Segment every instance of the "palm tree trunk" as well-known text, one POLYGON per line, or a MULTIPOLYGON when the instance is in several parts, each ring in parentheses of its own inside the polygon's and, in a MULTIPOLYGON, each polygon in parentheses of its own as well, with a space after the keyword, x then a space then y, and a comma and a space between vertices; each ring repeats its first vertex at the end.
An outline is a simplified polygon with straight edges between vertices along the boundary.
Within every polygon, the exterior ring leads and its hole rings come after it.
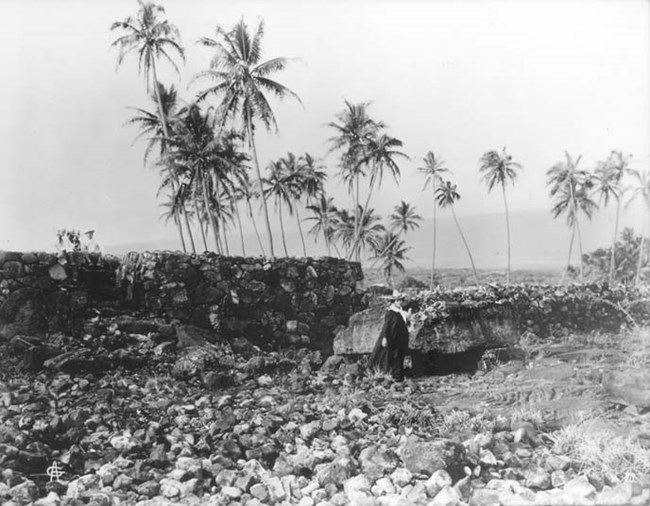
POLYGON ((456 216, 453 206, 451 206, 452 215, 456 224, 469 257, 475 279, 477 285, 481 284, 480 283, 479 279, 471 253, 467 242, 461 228, 456 216))
POLYGON ((251 119, 249 115, 247 115, 246 120, 249 137, 249 142, 250 148, 253 154, 253 158, 256 171, 256 175, 260 193, 262 200, 263 213, 268 236, 269 248, 271 257, 275 257, 273 242, 273 240, 268 212, 267 203, 263 195, 262 178, 257 154, 255 145, 251 119))
POLYGON ((575 236, 575 226, 572 226, 572 232, 570 241, 568 254, 567 265, 562 277, 559 284, 563 284, 568 274, 568 273, 570 266, 572 250, 575 236))
POLYGON ((365 204, 361 210, 361 213, 359 218, 358 227, 355 233, 353 244, 353 248, 358 251, 358 257, 357 262, 360 258, 360 242, 363 224, 374 188, 375 178, 371 177, 368 193, 365 204))
POLYGON ((200 216, 201 216, 196 199, 193 199, 193 201, 198 222, 201 233, 204 246, 204 251, 208 251, 208 248, 206 238, 206 234, 204 230, 202 221, 200 216))
POLYGON ((222 254, 219 242, 219 230, 216 223, 212 210, 209 204, 209 200, 206 186, 203 174, 199 173, 199 178, 203 197, 203 201, 208 218, 213 231, 216 249, 218 254, 222 254))
POLYGON ((180 219, 178 215, 179 214, 174 214, 174 220, 178 227, 179 234, 181 241, 184 254, 185 253, 187 253, 186 245, 184 236, 182 228, 180 225, 180 219))
POLYGON ((187 213, 183 211, 183 215, 185 223, 188 233, 193 254, 197 254, 193 236, 189 220, 188 215, 187 213))
POLYGON ((256 236, 261 250, 262 256, 266 256, 264 248, 254 217, 251 204, 250 205, 250 201, 247 200, 248 213, 253 225, 256 236))
POLYGON ((614 280, 615 266, 616 261, 615 256, 616 242, 618 233, 618 229, 620 212, 620 201, 621 200, 617 199, 616 215, 615 222, 614 234, 611 247, 610 258, 609 283, 610 287, 614 284, 614 280))
POLYGON ((305 258, 307 257, 306 246, 304 238, 303 231, 301 225, 300 217, 298 209, 297 204, 296 205, 295 210, 298 227, 302 244, 303 251, 303 255, 305 258))
POLYGON ((437 204, 435 196, 436 184, 435 178, 434 177, 432 182, 433 194, 433 243, 432 262, 432 266, 430 280, 430 290, 433 290, 434 286, 434 282, 436 259, 437 235, 437 231, 436 227, 437 223, 437 204))
MULTIPOLYGON (((154 89, 158 106, 159 116, 165 139, 168 141, 170 138, 168 130, 167 120, 164 114, 161 96, 157 84, 158 84, 156 67, 155 62, 155 57, 152 60, 152 73, 154 81, 154 89)), ((177 220, 176 223, 181 240, 184 254, 187 252, 183 237, 182 226, 180 220, 177 220)), ((176 175, 170 169, 170 180, 173 194, 176 194, 176 175)), ((181 207, 181 214, 186 215, 185 208, 183 204, 181 207)), ((165 151, 167 150, 167 146, 165 144, 165 151)))
POLYGON ((643 264, 644 243, 645 235, 647 231, 647 208, 643 214, 643 219, 641 233, 641 237, 638 254, 637 265, 635 277, 635 286, 639 287, 641 276, 641 272, 643 264))
POLYGON ((278 209, 279 219, 281 230, 281 234, 284 252, 285 254, 285 258, 289 256, 287 250, 285 232, 283 223, 282 210, 282 202, 278 200, 278 209))
POLYGON ((579 225, 579 221, 576 214, 575 223, 575 225, 578 237, 578 241, 580 258, 580 265, 579 263, 580 271, 580 279, 581 283, 584 283, 584 279, 583 258, 583 252, 581 236, 581 231, 579 225))
POLYGON ((226 256, 230 256, 226 230, 225 223, 224 223, 222 227, 220 227, 223 239, 222 242, 222 251, 225 251, 226 256))
POLYGON ((239 233, 241 246, 242 250, 242 254, 245 258, 246 256, 246 252, 243 234, 243 231, 241 219, 237 202, 235 202, 234 211, 235 209, 235 214, 238 224, 239 233))
POLYGON ((511 263, 511 244, 510 233, 509 212, 507 202, 505 189, 505 185, 502 185, 502 189, 505 211, 506 222, 507 236, 507 266, 506 281, 506 285, 510 285, 511 263))

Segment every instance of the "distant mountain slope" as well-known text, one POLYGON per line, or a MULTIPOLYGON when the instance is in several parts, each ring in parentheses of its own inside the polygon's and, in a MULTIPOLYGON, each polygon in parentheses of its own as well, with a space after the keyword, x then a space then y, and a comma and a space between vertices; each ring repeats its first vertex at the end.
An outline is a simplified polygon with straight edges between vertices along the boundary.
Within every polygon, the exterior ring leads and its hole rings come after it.
MULTIPOLYGON (((512 269, 536 269, 557 268, 566 265, 570 235, 564 220, 553 220, 548 211, 526 211, 511 214, 512 255, 512 269)), ((482 269, 504 268, 507 260, 505 219, 503 214, 459 216, 460 223, 474 257, 477 268, 482 269)), ((438 247, 436 263, 438 267, 458 268, 469 266, 469 260, 453 220, 444 214, 438 219, 438 247)), ((432 235, 432 220, 426 219, 418 230, 407 235, 405 239, 409 247, 407 267, 429 267, 431 263, 432 235)), ((590 222, 581 222, 584 252, 610 245, 613 228, 613 218, 600 214, 590 222)), ((108 253, 123 254, 129 251, 162 250, 180 250, 180 242, 176 239, 161 239, 109 246, 105 246, 108 253)), ((287 248, 290 257, 302 255, 301 241, 295 222, 289 221, 285 226, 287 233, 287 248)), ((312 236, 305 236, 307 251, 309 256, 323 256, 327 253, 322 240, 315 244, 312 236)), ((245 233, 245 242, 248 256, 256 256, 261 253, 254 233, 245 233)), ((242 255, 239 237, 232 232, 229 236, 230 254, 242 255)), ((279 230, 274 232, 275 254, 284 255, 279 230)), ((635 216, 627 216, 620 227, 633 225, 635 216)), ((576 240, 572 257, 574 264, 578 258, 578 245, 576 240)))

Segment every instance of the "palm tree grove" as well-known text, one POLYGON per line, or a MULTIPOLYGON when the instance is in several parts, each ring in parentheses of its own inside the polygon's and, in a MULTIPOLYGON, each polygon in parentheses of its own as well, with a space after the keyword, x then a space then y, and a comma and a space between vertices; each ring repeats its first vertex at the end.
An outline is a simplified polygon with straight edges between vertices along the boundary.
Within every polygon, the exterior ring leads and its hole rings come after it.
MULTIPOLYGON (((429 233, 433 238, 428 287, 433 288, 437 281, 436 251, 439 240, 436 228, 438 210, 450 209, 467 254, 475 283, 481 283, 470 248, 471 238, 464 234, 453 206, 463 190, 447 178, 455 169, 447 167, 440 153, 432 151, 419 155, 421 168, 404 174, 404 162, 417 157, 404 152, 403 141, 391 133, 388 125, 373 115, 372 101, 353 103, 346 99, 322 132, 329 146, 324 154, 290 152, 278 159, 260 160, 254 135, 259 128, 279 133, 276 110, 291 101, 302 104, 298 94, 281 83, 284 68, 300 63, 284 56, 264 57, 264 21, 251 25, 243 18, 232 27, 216 26, 212 36, 201 37, 195 44, 211 52, 209 68, 188 77, 191 83, 184 99, 174 85, 160 82, 158 66, 167 65, 180 75, 186 53, 178 29, 167 19, 163 5, 140 0, 136 15, 114 23, 111 29, 117 36, 112 45, 118 49, 118 64, 127 58, 135 58, 152 100, 150 110, 135 107, 127 125, 137 127, 136 138, 146 143, 145 162, 160 172, 159 198, 164 211, 161 218, 174 224, 184 253, 211 251, 224 255, 247 255, 243 223, 254 227, 258 251, 269 257, 310 255, 306 235, 324 244, 329 255, 365 263, 369 269, 380 269, 384 281, 395 287, 395 272, 404 272, 408 256, 408 232, 429 233), (430 209, 417 210, 407 202, 395 203, 396 213, 410 213, 397 226, 394 215, 383 217, 372 207, 373 198, 382 185, 398 186, 401 178, 422 178, 424 191, 429 193, 430 209), (300 246, 287 245, 286 220, 294 220, 300 235, 300 246), (348 187, 349 201, 336 202, 327 190, 337 185, 348 187), (420 212, 432 213, 433 221, 430 233, 420 227, 420 212), (334 163, 326 166, 323 155, 332 155, 334 163), (271 222, 279 226, 279 237, 272 232, 271 222)), ((580 223, 611 207, 616 208, 616 223, 612 232, 608 268, 591 264, 588 279, 642 282, 647 271, 648 253, 644 232, 619 237, 619 214, 637 198, 648 211, 643 195, 647 171, 631 167, 632 155, 614 150, 594 168, 578 167, 581 158, 566 153, 546 172, 552 217, 566 220, 569 232, 567 267, 561 280, 586 280, 580 223), (631 258, 616 258, 617 243, 628 238, 639 243, 631 258), (577 269, 570 264, 575 246, 580 256, 577 269), (631 261, 635 266, 633 276, 624 275, 631 261)), ((501 191, 506 238, 503 282, 511 284, 511 230, 507 194, 517 191, 516 182, 524 167, 504 148, 486 150, 476 165, 477 175, 485 184, 488 192, 501 191)))
POLYGON ((0 210, 0 506, 644 506, 650 497, 650 1, 599 2, 534 0, 519 2, 261 0, 52 0, 0 2, 2 84, 0 210))

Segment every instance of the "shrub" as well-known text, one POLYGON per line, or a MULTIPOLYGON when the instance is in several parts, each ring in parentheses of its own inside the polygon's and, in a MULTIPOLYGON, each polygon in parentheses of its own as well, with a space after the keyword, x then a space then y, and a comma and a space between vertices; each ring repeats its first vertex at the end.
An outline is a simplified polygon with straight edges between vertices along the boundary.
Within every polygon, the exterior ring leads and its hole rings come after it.
POLYGON ((402 279, 397 288, 402 291, 409 289, 423 290, 429 288, 429 284, 425 282, 415 278, 411 276, 407 276, 402 279))

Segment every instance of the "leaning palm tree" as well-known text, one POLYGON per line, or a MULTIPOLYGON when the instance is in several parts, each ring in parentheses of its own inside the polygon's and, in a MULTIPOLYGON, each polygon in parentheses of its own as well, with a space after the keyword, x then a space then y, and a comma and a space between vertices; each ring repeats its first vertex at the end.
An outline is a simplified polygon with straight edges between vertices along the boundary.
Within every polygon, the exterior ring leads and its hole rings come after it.
MULTIPOLYGON (((263 188, 262 177, 255 143, 254 128, 256 122, 260 122, 267 130, 277 130, 276 118, 265 94, 270 93, 280 98, 293 97, 300 103, 300 98, 285 86, 270 78, 271 74, 282 71, 288 62, 288 58, 278 57, 265 61, 261 60, 261 44, 264 34, 264 24, 261 20, 258 26, 251 34, 242 18, 229 32, 217 25, 215 39, 204 37, 198 41, 202 45, 215 50, 215 54, 210 63, 210 69, 199 74, 196 78, 212 80, 213 84, 199 93, 197 100, 201 101, 212 95, 221 96, 218 108, 222 125, 230 119, 239 118, 242 122, 254 163, 259 191, 263 188)), ((262 206, 268 237, 270 255, 275 256, 271 229, 266 200, 262 198, 262 206)))
POLYGON ((374 254, 373 258, 375 261, 382 261, 381 269, 386 279, 390 280, 392 288, 395 289, 394 271, 406 272, 403 263, 406 258, 406 252, 411 248, 406 246, 404 240, 399 239, 399 235, 389 231, 381 236, 373 252, 374 254))
POLYGON ((423 158, 425 165, 417 170, 425 175, 425 182, 423 190, 424 192, 430 183, 432 187, 433 203, 433 241, 432 266, 430 280, 430 289, 433 290, 436 261, 437 233, 437 210, 436 193, 437 185, 443 182, 442 174, 450 171, 444 165, 444 161, 437 159, 433 152, 429 151, 425 157, 423 158))
POLYGON ((487 184, 489 193, 496 186, 500 186, 502 191, 505 211, 507 238, 507 263, 506 284, 510 284, 511 264, 511 249, 510 228, 509 215, 506 194, 506 184, 515 182, 517 175, 517 170, 522 168, 519 163, 512 161, 512 156, 507 153, 504 147, 501 153, 493 150, 487 152, 481 157, 479 170, 483 175, 482 180, 487 184))
POLYGON ((615 266, 616 261, 615 256, 616 243, 618 235, 618 230, 620 214, 622 192, 623 192, 622 180, 625 174, 629 172, 629 156, 625 157, 621 151, 612 151, 606 161, 599 163, 595 171, 595 178, 597 190, 600 196, 600 201, 606 208, 612 198, 616 203, 616 215, 614 228, 614 232, 610 254, 609 283, 611 286, 614 282, 615 266))
POLYGON ((565 160, 557 163, 547 171, 547 186, 550 186, 550 194, 553 205, 551 212, 554 218, 566 214, 567 224, 571 230, 567 267, 561 281, 563 282, 569 270, 573 244, 576 234, 578 238, 580 257, 580 281, 584 280, 583 256, 581 234, 579 222, 579 214, 581 210, 590 219, 597 207, 596 203, 592 200, 590 195, 593 185, 593 179, 587 171, 577 168, 581 159, 581 155, 574 159, 569 153, 565 151, 565 160))
POLYGON ((636 287, 640 284, 642 267, 644 263, 645 251, 644 246, 647 229, 648 214, 650 210, 650 170, 642 171, 635 169, 630 171, 633 179, 633 184, 629 187, 630 191, 630 195, 628 205, 638 198, 642 200, 643 212, 643 216, 640 242, 638 251, 637 264, 635 278, 635 283, 636 287))
MULTIPOLYGON (((170 134, 162 98, 158 84, 157 67, 157 61, 164 58, 180 74, 179 68, 169 52, 173 52, 184 62, 184 51, 180 43, 180 36, 177 27, 164 18, 165 12, 162 6, 142 0, 138 0, 139 8, 136 18, 129 16, 125 20, 115 22, 110 26, 111 31, 118 30, 124 33, 114 41, 111 46, 119 48, 117 66, 121 65, 126 55, 132 53, 136 53, 138 58, 138 72, 144 75, 147 91, 153 81, 153 86, 158 105, 158 112, 164 137, 170 139, 170 134)), ((176 191, 177 182, 171 179, 172 192, 176 191)), ((179 234, 182 234, 180 220, 176 222, 179 228, 179 234)))
POLYGON ((475 266, 471 252, 455 213, 454 207, 454 203, 460 199, 460 195, 457 191, 457 185, 449 181, 445 181, 436 189, 436 195, 437 201, 442 209, 449 207, 462 240, 469 257, 475 280, 477 285, 480 284, 479 278, 475 266))
POLYGON ((339 255, 338 249, 334 241, 334 237, 337 227, 338 213, 336 208, 333 203, 333 198, 328 196, 323 192, 315 204, 307 205, 307 210, 312 211, 312 215, 304 219, 315 222, 307 234, 314 235, 315 240, 322 234, 327 248, 328 256, 331 256, 331 246, 333 245, 339 255))
POLYGON ((375 214, 374 209, 370 208, 366 213, 362 222, 355 226, 355 216, 361 216, 360 209, 353 213, 346 210, 339 210, 336 223, 335 238, 340 241, 347 250, 348 254, 353 247, 357 247, 361 251, 371 250, 376 249, 382 235, 386 229, 381 223, 381 216, 375 214), (358 234, 355 228, 357 228, 361 231, 358 234))

